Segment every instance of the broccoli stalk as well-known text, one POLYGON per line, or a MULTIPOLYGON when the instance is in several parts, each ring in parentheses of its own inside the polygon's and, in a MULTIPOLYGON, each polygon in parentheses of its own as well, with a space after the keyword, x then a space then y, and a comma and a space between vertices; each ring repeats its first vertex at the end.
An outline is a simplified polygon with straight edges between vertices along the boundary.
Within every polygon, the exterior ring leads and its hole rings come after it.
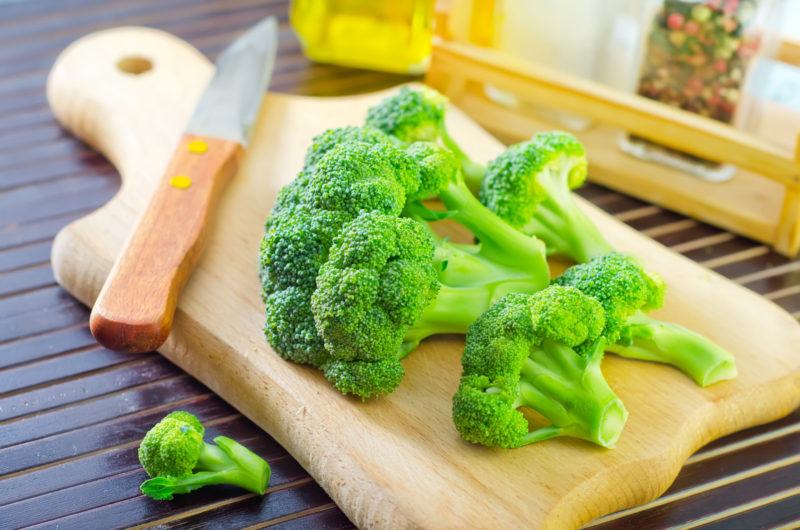
POLYGON ((719 381, 735 378, 737 374, 736 364, 731 354, 707 338, 677 324, 658 320, 638 311, 628 318, 625 335, 615 343, 608 346, 609 351, 626 358, 665 363, 674 366, 688 375, 699 385, 704 387, 719 381))
POLYGON ((424 223, 428 213, 431 220, 442 218, 455 222, 470 230, 479 241, 477 245, 460 245, 441 240, 435 236, 437 258, 447 263, 440 274, 441 282, 454 286, 460 286, 493 283, 506 283, 506 291, 532 292, 546 287, 549 282, 549 271, 544 244, 537 239, 521 233, 482 204, 469 190, 453 156, 445 150, 430 142, 417 142, 410 145, 406 151, 418 164, 420 171, 420 185, 416 194, 411 195, 405 210, 407 214, 424 223), (429 196, 438 196, 446 209, 445 213, 428 211, 418 201, 429 196))
POLYGON ((707 386, 716 382, 733 378, 737 375, 735 360, 731 353, 704 337, 677 324, 666 322, 647 316, 644 312, 656 309, 663 305, 665 286, 661 278, 644 270, 634 257, 616 253, 612 253, 569 268, 556 280, 556 284, 574 287, 600 301, 606 312, 606 329, 604 333, 609 345, 607 349, 624 357, 669 364, 681 370, 702 386, 707 386))
POLYGON ((465 287, 451 287, 440 283, 436 297, 424 310, 419 317, 405 333, 400 350, 401 358, 414 350, 423 339, 437 334, 466 334, 470 325, 494 302, 498 299, 495 287, 491 284, 465 287))
POLYGON ((392 137, 402 144, 409 144, 413 142, 439 142, 453 154, 460 165, 469 188, 477 193, 486 170, 484 166, 473 161, 449 134, 445 124, 447 98, 431 88, 416 90, 403 86, 398 93, 383 100, 368 110, 366 125, 375 128, 392 137))
POLYGON ((469 331, 462 361, 463 373, 459 388, 453 399, 453 420, 464 440, 489 446, 513 448, 559 436, 568 436, 587 440, 604 447, 613 447, 620 436, 627 417, 626 409, 605 380, 600 368, 605 342, 601 335, 604 325, 604 312, 597 301, 572 288, 553 286, 532 295, 515 293, 507 295, 476 321, 469 331), (532 429, 519 407, 532 408, 550 421, 550 425, 532 429))
POLYGON ((587 163, 584 147, 571 134, 560 132, 538 133, 532 140, 512 146, 489 164, 480 194, 481 201, 495 213, 525 234, 536 236, 544 242, 550 252, 567 256, 579 263, 585 262, 594 257, 611 252, 612 248, 574 199, 571 191, 584 183, 587 173, 587 163))
POLYGON ((480 255, 491 262, 508 267, 516 271, 526 271, 531 285, 525 292, 542 289, 549 284, 549 270, 546 258, 545 246, 540 240, 529 237, 516 230, 483 205, 469 190, 461 178, 452 181, 440 191, 439 196, 446 208, 453 215, 449 218, 467 228, 479 239, 480 255))
POLYGON ((454 154, 461 166, 466 185, 471 192, 477 194, 479 191, 487 168, 483 165, 475 162, 466 154, 449 134, 443 122, 439 134, 443 145, 454 154))
POLYGON ((139 447, 139 461, 152 478, 143 482, 140 488, 145 495, 157 500, 171 500, 175 494, 184 494, 207 485, 233 485, 258 494, 264 494, 270 477, 270 468, 266 461, 239 443, 224 436, 218 436, 213 439, 214 445, 203 441, 205 429, 196 417, 184 411, 173 411, 147 432, 139 447))

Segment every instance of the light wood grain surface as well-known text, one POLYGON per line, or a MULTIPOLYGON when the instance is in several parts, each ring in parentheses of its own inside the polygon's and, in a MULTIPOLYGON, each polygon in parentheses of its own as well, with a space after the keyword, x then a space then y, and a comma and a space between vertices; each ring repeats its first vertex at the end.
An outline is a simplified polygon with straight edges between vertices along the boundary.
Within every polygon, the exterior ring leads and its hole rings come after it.
POLYGON ((529 137, 536 131, 551 128, 536 109, 541 107, 572 112, 597 122, 577 135, 593 155, 593 170, 590 177, 593 181, 772 245, 778 252, 794 257, 800 248, 800 194, 797 189, 800 176, 800 151, 795 150, 797 130, 792 123, 780 131, 776 122, 770 135, 785 138, 778 146, 766 139, 690 112, 674 108, 641 96, 612 89, 604 85, 555 71, 496 50, 438 40, 434 46, 427 82, 449 95, 453 101, 483 126, 517 141, 529 137), (629 132, 683 152, 737 166, 735 177, 726 182, 707 182, 677 170, 631 157, 617 148, 621 137, 629 132), (487 86, 509 90, 519 102, 512 108, 499 105, 487 96, 487 86), (786 138, 792 148, 786 149, 786 138))
MULTIPOLYGON (((214 390, 278 439, 322 485, 357 524, 374 527, 428 526, 432 527, 475 526, 503 526, 575 526, 600 515, 654 498, 669 485, 683 462, 697 447, 723 434, 783 416, 800 403, 797 346, 800 330, 795 320, 772 303, 671 252, 587 204, 587 208, 614 245, 641 255, 672 286, 662 315, 707 334, 736 353, 740 378, 702 390, 668 367, 607 358, 603 370, 631 412, 629 424, 616 450, 606 451, 578 441, 557 440, 510 452, 484 450, 460 442, 449 420, 450 398, 459 377, 460 338, 443 338, 426 342, 406 363, 408 375, 395 395, 365 405, 338 395, 315 371, 282 361, 264 344, 256 256, 263 220, 279 187, 295 175, 310 137, 327 127, 360 122, 367 107, 382 95, 320 100, 271 94, 267 97, 250 152, 221 202, 220 213, 210 235, 207 252, 181 297, 172 334, 161 352, 214 390)), ((106 206, 60 232, 53 249, 53 265, 59 282, 86 304, 91 304, 145 201, 150 195, 210 70, 210 64, 187 44, 157 31, 130 28, 90 35, 69 48, 55 65, 48 92, 52 108, 64 125, 109 156, 124 177, 122 191, 106 206), (154 58, 154 69, 136 77, 115 68, 120 57, 138 53, 154 58)), ((503 147, 455 109, 449 124, 455 137, 472 147, 470 154, 483 161, 498 153, 503 147)))

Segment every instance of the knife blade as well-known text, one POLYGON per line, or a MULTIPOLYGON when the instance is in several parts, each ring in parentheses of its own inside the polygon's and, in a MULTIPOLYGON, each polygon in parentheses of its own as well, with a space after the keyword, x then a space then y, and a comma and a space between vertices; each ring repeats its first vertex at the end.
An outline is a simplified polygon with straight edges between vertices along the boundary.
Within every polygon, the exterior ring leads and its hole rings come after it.
POLYGON ((90 319, 90 328, 97 341, 110 349, 131 352, 145 352, 157 349, 169 336, 180 292, 200 257, 207 235, 209 222, 218 199, 227 183, 236 172, 258 116, 263 96, 270 78, 277 49, 277 22, 273 16, 258 23, 229 45, 219 56, 214 73, 200 98, 157 188, 114 264, 93 307, 90 319))
POLYGON ((246 147, 248 143, 251 129, 257 117, 263 93, 266 89, 273 69, 277 45, 277 25, 275 17, 268 17, 254 26, 237 39, 222 52, 217 61, 214 75, 209 82, 188 123, 185 131, 200 136, 210 136, 235 141, 246 147))

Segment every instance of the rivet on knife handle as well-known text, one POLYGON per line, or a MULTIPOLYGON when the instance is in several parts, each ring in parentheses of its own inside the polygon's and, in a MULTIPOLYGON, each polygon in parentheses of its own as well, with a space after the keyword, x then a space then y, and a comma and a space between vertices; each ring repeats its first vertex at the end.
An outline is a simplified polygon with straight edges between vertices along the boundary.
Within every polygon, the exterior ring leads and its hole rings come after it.
POLYGON ((170 332, 179 294, 200 256, 207 233, 207 225, 223 187, 236 172, 241 157, 248 142, 251 128, 257 118, 262 98, 270 77, 277 46, 277 21, 271 16, 256 24, 221 53, 213 76, 201 97, 160 183, 102 288, 91 314, 90 328, 97 341, 113 350, 139 352, 154 351, 166 340, 170 332))

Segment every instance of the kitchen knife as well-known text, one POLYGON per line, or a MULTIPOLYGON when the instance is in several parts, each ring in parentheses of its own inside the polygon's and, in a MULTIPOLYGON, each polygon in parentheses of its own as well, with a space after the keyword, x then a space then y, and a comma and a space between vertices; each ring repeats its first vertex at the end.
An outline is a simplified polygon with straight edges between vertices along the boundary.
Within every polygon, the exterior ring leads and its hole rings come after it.
POLYGON ((97 341, 113 351, 144 352, 157 349, 169 336, 179 293, 199 258, 206 238, 208 222, 225 185, 235 173, 248 142, 251 128, 257 118, 262 98, 271 75, 277 48, 277 24, 274 16, 263 20, 234 41, 218 58, 215 72, 204 91, 153 196, 116 261, 99 294, 91 313, 90 328, 97 341))

